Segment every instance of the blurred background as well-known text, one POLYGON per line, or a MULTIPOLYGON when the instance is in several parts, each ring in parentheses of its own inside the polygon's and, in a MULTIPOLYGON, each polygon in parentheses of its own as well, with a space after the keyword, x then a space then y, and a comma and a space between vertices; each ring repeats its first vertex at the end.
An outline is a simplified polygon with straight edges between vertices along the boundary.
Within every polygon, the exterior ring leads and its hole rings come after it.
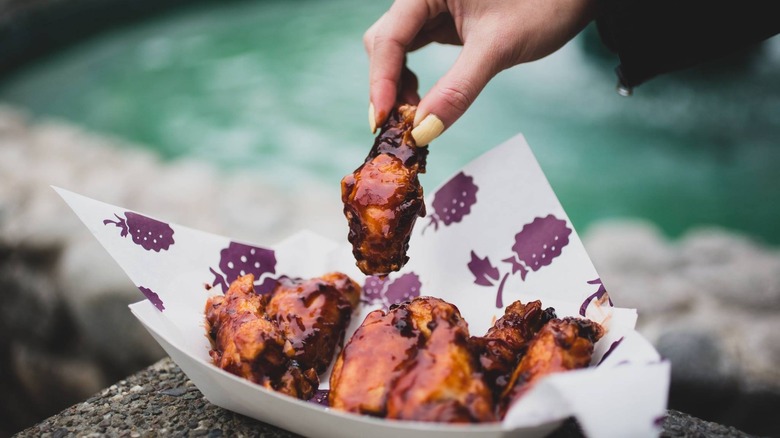
MULTIPOLYGON (((142 296, 50 188, 52 184, 188 226, 269 245, 304 227, 341 241, 347 235, 339 198, 339 179, 360 164, 373 140, 367 125, 367 61, 362 48, 362 32, 388 8, 391 1, 328 0, 138 1, 116 0, 0 0, 0 300, 0 437, 9 435, 90 396, 164 356, 125 307, 142 296)), ((465 116, 431 145, 428 170, 422 181, 429 193, 467 162, 517 133, 524 134, 583 240, 615 303, 640 310, 639 330, 674 364, 670 407, 757 434, 780 436, 780 427, 771 416, 780 406, 780 173, 780 41, 777 37, 717 62, 652 80, 626 99, 615 93, 617 58, 602 47, 594 28, 589 28, 560 51, 540 61, 503 72, 487 88, 465 116)), ((408 56, 424 91, 450 67, 459 49, 434 45, 408 56)))

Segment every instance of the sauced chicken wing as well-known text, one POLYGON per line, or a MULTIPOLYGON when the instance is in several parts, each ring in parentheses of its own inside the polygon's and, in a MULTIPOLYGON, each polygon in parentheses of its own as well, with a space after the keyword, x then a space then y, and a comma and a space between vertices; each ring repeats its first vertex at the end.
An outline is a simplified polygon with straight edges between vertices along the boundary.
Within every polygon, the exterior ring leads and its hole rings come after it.
POLYGON ((478 358, 486 382, 495 395, 499 395, 504 391, 515 368, 531 340, 547 322, 555 318, 555 312, 553 308, 542 309, 542 303, 537 300, 526 304, 516 301, 506 307, 504 316, 497 320, 484 336, 470 338, 469 343, 478 358))
POLYGON ((478 371, 478 363, 469 350, 468 341, 469 336, 467 324, 455 306, 442 300, 429 297, 412 301, 409 307, 414 315, 422 316, 415 321, 425 341, 415 358, 393 386, 388 396, 387 418, 421 421, 460 422, 494 421, 492 394, 478 371))
POLYGON ((492 399, 489 391, 477 371, 477 362, 468 349, 468 327, 455 306, 437 298, 422 297, 391 308, 387 313, 380 310, 371 312, 349 341, 338 358, 331 377, 330 404, 336 409, 406 420, 453 422, 494 421, 492 399))
POLYGON ((594 344, 605 332, 600 325, 589 320, 576 318, 557 319, 553 308, 543 309, 540 300, 523 304, 518 300, 507 307, 503 316, 481 337, 469 337, 468 326, 455 306, 435 297, 422 297, 392 307, 388 312, 377 310, 370 313, 345 346, 337 360, 331 376, 330 406, 336 409, 401 420, 448 422, 474 422, 497 421, 503 418, 509 406, 520 397, 540 378, 551 373, 586 367, 590 362, 594 344))
POLYGON ((348 412, 368 414, 376 416, 385 416, 387 396, 391 386, 406 369, 409 361, 415 357, 421 340, 421 335, 413 320, 413 316, 405 304, 391 309, 387 314, 382 310, 376 310, 370 313, 345 346, 337 359, 331 375, 329 401, 331 407, 348 412))
POLYGON ((359 302, 360 286, 344 274, 332 273, 319 278, 304 280, 282 280, 274 292, 267 306, 267 313, 280 327, 284 337, 291 347, 290 356, 304 368, 313 368, 319 373, 324 372, 331 361, 349 323, 353 309, 359 302))
POLYGON ((253 286, 254 276, 248 275, 239 278, 232 283, 224 296, 216 296, 209 299, 206 306, 207 331, 212 344, 211 356, 217 366, 259 384, 264 384, 269 377, 281 375, 285 371, 288 360, 284 351, 285 341, 276 324, 264 317, 268 298, 255 294, 253 286))
POLYGON ((568 317, 561 319, 553 319, 544 326, 529 344, 527 351, 512 374, 511 379, 502 397, 502 405, 508 406, 519 398, 532 387, 535 382, 542 377, 553 373, 587 367, 590 362, 593 351, 594 343, 603 336, 604 330, 600 325, 587 319, 573 318, 568 317))
POLYGON ((351 174, 344 177, 341 182, 342 200, 344 204, 344 212, 349 224, 348 240, 352 243, 357 265, 364 274, 371 275, 384 275, 402 268, 408 260, 407 251, 412 230, 417 218, 425 216, 423 190, 418 178, 418 173, 424 173, 428 147, 417 147, 411 135, 416 107, 411 105, 402 105, 392 112, 377 138, 364 163, 351 174))
POLYGON ((210 354, 216 365, 225 370, 271 389, 302 399, 310 398, 319 385, 318 372, 324 371, 331 360, 349 322, 353 308, 358 302, 361 287, 342 273, 332 273, 312 280, 282 280, 270 295, 258 295, 253 288, 254 276, 250 274, 236 279, 224 296, 216 296, 208 299, 205 310, 208 336, 212 347, 210 354))

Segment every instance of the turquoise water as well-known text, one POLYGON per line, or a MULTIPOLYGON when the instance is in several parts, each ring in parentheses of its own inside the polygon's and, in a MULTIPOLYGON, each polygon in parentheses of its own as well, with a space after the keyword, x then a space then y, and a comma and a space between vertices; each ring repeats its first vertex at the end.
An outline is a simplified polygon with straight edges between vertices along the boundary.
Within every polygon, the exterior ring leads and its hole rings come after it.
MULTIPOLYGON (((121 28, 48 57, 0 81, 0 101, 28 108, 34 115, 58 117, 150 147, 169 158, 188 156, 212 161, 225 168, 249 168, 276 184, 304 189, 309 184, 337 185, 341 176, 357 167, 373 141, 367 125, 367 63, 362 46, 362 32, 390 5, 389 1, 331 0, 267 1, 203 5, 169 14, 132 27, 121 28)), ((590 30, 557 53, 541 61, 503 72, 490 84, 465 117, 432 144, 425 186, 433 188, 471 159, 519 132, 525 135, 577 229, 583 230, 595 220, 611 217, 642 217, 656 222, 672 237, 695 225, 714 224, 740 230, 770 242, 780 243, 780 171, 780 45, 777 37, 751 53, 715 65, 661 78, 639 87, 632 98, 622 98, 614 92, 616 60, 601 53, 590 30)), ((452 64, 458 49, 436 45, 409 56, 410 67, 416 71, 425 90, 452 64)))

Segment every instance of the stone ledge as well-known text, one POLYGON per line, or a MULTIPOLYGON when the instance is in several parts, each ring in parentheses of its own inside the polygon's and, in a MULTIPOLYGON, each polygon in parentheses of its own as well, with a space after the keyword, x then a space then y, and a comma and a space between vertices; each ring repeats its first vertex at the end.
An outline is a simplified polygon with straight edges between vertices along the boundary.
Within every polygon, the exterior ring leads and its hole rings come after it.
MULTIPOLYGON (((114 436, 133 437, 174 436, 253 436, 271 438, 290 438, 298 435, 218 407, 208 402, 194 385, 170 358, 165 358, 151 366, 113 385, 81 403, 75 405, 15 435, 16 437, 114 436)), ((677 411, 670 410, 663 424, 662 437, 751 437, 737 429, 705 421, 677 411)), ((555 438, 582 437, 574 422, 568 422, 553 434, 555 438)))

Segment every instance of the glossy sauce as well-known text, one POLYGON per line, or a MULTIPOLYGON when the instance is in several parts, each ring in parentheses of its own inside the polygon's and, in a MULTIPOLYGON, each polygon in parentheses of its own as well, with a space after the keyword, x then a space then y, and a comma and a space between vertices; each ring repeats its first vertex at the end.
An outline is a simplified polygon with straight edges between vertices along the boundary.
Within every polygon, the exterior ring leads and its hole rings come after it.
POLYGON ((553 319, 544 326, 529 345, 528 350, 513 373, 509 386, 507 386, 505 403, 510 404, 519 398, 532 387, 535 382, 542 377, 553 373, 587 367, 591 359, 594 343, 603 335, 604 331, 600 325, 589 320, 575 318, 553 319))
POLYGON ((250 274, 233 281, 225 295, 209 298, 205 307, 207 333, 212 347, 210 354, 216 365, 225 370, 268 388, 302 399, 309 399, 320 384, 318 374, 327 368, 350 320, 353 307, 359 303, 360 286, 344 274, 331 273, 311 280, 295 280, 280 278, 275 289, 269 294, 259 294, 253 289, 254 277, 250 274))
POLYGON ((394 381, 405 372, 411 360, 416 356, 420 341, 420 334, 414 327, 410 313, 404 308, 395 308, 387 314, 380 309, 370 313, 345 346, 334 369, 330 382, 331 386, 330 401, 332 407, 345 411, 380 416, 384 416, 386 409, 386 397, 394 381))
POLYGON ((350 301, 333 283, 318 278, 309 280, 293 282, 287 281, 280 284, 270 301, 267 310, 269 316, 278 322, 286 340, 290 343, 294 352, 293 358, 304 368, 314 367, 318 373, 324 372, 330 362, 350 320, 353 307, 350 301))
POLYGON ((468 326, 455 306, 440 299, 425 297, 413 301, 410 307, 415 315, 415 324, 422 329, 425 340, 415 359, 398 379, 388 396, 387 417, 397 419, 454 423, 495 421, 492 394, 478 373, 478 363, 468 347, 468 326))
POLYGON ((505 314, 493 324, 484 337, 472 337, 469 341, 471 347, 477 354, 487 383, 497 396, 504 392, 510 380, 511 375, 517 366, 529 343, 544 325, 555 317, 554 309, 550 308, 542 310, 541 302, 537 300, 522 304, 519 300, 511 304, 505 309, 505 314))
POLYGON ((417 174, 424 172, 428 150, 424 147, 416 148, 411 133, 415 107, 404 105, 392 113, 376 139, 363 164, 351 174, 344 177, 341 183, 344 212, 349 224, 348 240, 353 244, 353 251, 359 268, 367 275, 383 275, 400 269, 408 259, 406 255, 410 235, 417 217, 425 216, 423 193, 417 174))

